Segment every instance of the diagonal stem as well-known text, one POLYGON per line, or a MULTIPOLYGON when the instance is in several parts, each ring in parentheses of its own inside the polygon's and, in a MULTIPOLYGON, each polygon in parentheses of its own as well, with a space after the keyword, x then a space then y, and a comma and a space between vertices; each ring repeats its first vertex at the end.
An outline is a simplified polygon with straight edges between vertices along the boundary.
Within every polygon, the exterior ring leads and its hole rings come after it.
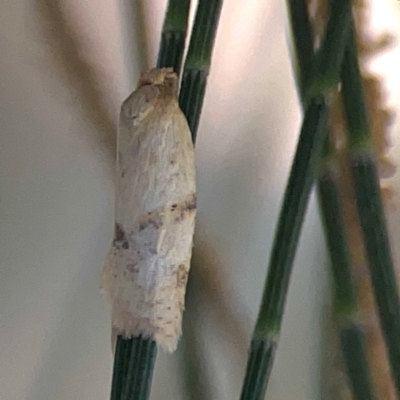
POLYGON ((200 0, 198 6, 187 56, 184 67, 181 85, 179 100, 180 106, 186 117, 192 134, 192 141, 196 141, 198 126, 205 93, 212 56, 212 50, 213 48, 223 2, 222 0, 200 0))
POLYGON ((241 400, 260 400, 264 397, 279 337, 285 302, 297 244, 311 191, 320 161, 321 152, 327 131, 326 127, 327 109, 323 97, 319 96, 311 100, 306 111, 294 160, 292 166, 277 227, 269 264, 268 273, 258 316, 252 339, 246 374, 241 396, 241 400))
POLYGON ((342 88, 343 106, 347 127, 347 133, 349 145, 349 153, 353 182, 355 189, 356 199, 370 273, 381 327, 387 348, 391 369, 398 395, 400 396, 400 304, 389 241, 375 161, 372 146, 371 136, 365 103, 361 76, 358 65, 357 54, 357 49, 354 26, 352 26, 342 70, 342 88))

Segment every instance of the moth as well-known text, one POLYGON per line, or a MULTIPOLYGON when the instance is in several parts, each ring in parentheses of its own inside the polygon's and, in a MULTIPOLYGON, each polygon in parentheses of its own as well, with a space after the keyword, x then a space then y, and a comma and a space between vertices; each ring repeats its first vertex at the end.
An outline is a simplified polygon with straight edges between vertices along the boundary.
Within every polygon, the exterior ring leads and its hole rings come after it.
POLYGON ((140 77, 137 88, 122 105, 119 119, 117 145, 115 212, 115 229, 114 238, 102 274, 102 289, 111 305, 113 332, 127 338, 139 336, 152 337, 164 351, 174 352, 181 333, 181 325, 185 294, 192 250, 196 210, 196 188, 194 150, 187 121, 177 102, 178 78, 171 68, 149 70, 140 77))

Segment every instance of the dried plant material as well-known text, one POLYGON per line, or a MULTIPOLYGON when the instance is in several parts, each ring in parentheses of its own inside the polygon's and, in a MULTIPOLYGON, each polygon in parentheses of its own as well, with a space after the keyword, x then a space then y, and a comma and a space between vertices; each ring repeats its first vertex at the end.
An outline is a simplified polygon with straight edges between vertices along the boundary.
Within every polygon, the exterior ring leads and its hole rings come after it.
POLYGON ((175 351, 181 332, 181 324, 187 280, 191 257, 196 208, 194 150, 188 125, 176 99, 178 83, 177 76, 169 69, 155 69, 142 74, 137 89, 122 105, 118 130, 117 153, 115 237, 103 271, 102 287, 112 307, 112 323, 114 331, 127 338, 140 335, 153 338, 161 348, 169 352, 175 351))
MULTIPOLYGON (((360 59, 362 60, 373 57, 378 53, 386 49, 392 45, 394 41, 394 37, 388 33, 384 33, 376 37, 376 34, 371 34, 369 23, 369 10, 366 0, 353 0, 353 16, 357 27, 358 43, 358 54, 360 59)), ((321 44, 323 33, 324 35, 327 20, 328 6, 328 0, 307 0, 308 10, 312 24, 315 47, 317 47, 321 44)))
POLYGON ((387 33, 384 33, 378 36, 370 30, 370 9, 368 0, 353 0, 353 9, 354 11, 353 15, 357 29, 358 53, 360 61, 367 61, 365 59, 372 57, 389 47, 394 42, 394 37, 387 33))
POLYGON ((321 43, 323 34, 324 34, 327 21, 327 6, 328 8, 327 0, 307 0, 308 12, 313 31, 314 43, 315 47, 319 47, 321 43))

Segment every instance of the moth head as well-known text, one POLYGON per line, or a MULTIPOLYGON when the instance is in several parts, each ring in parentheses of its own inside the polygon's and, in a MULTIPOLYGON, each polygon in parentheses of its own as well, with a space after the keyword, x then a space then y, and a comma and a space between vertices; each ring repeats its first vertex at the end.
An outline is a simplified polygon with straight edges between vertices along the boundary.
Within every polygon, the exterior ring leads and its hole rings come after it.
POLYGON ((138 88, 148 85, 162 86, 172 95, 177 96, 178 90, 178 78, 176 74, 173 70, 173 68, 155 68, 143 72, 139 80, 138 84, 138 88))

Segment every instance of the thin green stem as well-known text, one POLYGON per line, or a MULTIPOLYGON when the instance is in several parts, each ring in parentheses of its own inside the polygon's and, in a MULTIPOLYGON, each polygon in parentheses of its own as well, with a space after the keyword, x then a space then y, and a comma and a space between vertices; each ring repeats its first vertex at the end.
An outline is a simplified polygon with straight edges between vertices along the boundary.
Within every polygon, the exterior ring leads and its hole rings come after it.
POLYGON ((340 202, 340 193, 338 183, 338 171, 328 152, 322 167, 318 183, 320 206, 330 258, 334 287, 335 313, 340 329, 340 340, 346 366, 355 399, 360 400, 372 400, 376 398, 373 389, 370 371, 366 355, 364 334, 359 319, 357 308, 356 292, 352 277, 351 266, 340 202))
POLYGON ((197 132, 207 81, 212 55, 212 51, 214 43, 223 1, 221 0, 200 0, 198 5, 189 47, 187 57, 185 62, 179 99, 180 106, 187 119, 192 135, 193 143, 196 140, 197 132))
POLYGON ((115 353, 113 374, 112 383, 111 396, 111 400, 118 400, 122 399, 122 395, 123 391, 124 391, 127 373, 127 367, 128 367, 131 350, 130 342, 128 340, 124 340, 122 337, 118 336, 115 349, 115 353))
POLYGON ((334 287, 335 303, 335 312, 340 317, 351 317, 357 310, 355 290, 352 279, 351 266, 345 232, 341 209, 338 184, 337 180, 338 176, 337 172, 324 166, 318 182, 319 197, 321 212, 325 228, 325 232, 327 243, 332 265, 332 271, 334 287))
POLYGON ((347 136, 349 150, 351 154, 359 153, 365 151, 370 152, 372 147, 370 131, 361 76, 358 65, 356 40, 353 28, 351 28, 351 32, 348 44, 346 48, 346 52, 341 73, 342 85, 342 92, 343 107, 345 116, 348 135, 347 136))
POLYGON ((367 259, 369 268, 382 331, 386 344, 393 377, 399 397, 400 395, 400 316, 399 298, 397 290, 396 277, 390 251, 390 247, 383 208, 380 193, 380 189, 374 157, 370 154, 368 155, 351 157, 351 167, 353 180, 355 188, 358 209, 366 251, 367 259))
MULTIPOLYGON (((261 305, 251 344, 245 379, 240 400, 258 400, 264 398, 279 336, 291 271, 296 248, 309 196, 320 162, 321 151, 327 134, 327 109, 322 95, 308 99, 304 106, 306 110, 302 130, 285 195, 270 259, 269 268, 261 305)), ((305 76, 311 64, 313 53, 312 35, 305 1, 289 0, 289 7, 295 41, 295 49, 298 59, 300 87, 302 93, 305 76)), ((354 329, 352 325, 346 324, 342 331, 342 348, 347 350, 349 345, 354 345, 354 354, 363 370, 356 372, 353 367, 355 361, 348 359, 348 369, 357 398, 371 399, 374 397, 359 397, 372 392, 368 380, 364 388, 360 388, 359 379, 361 371, 363 377, 369 378, 369 371, 364 352, 362 332, 354 329)), ((332 75, 332 71, 324 71, 330 66, 328 60, 332 61, 339 70, 344 54, 344 50, 333 58, 329 48, 323 48, 318 63, 321 74, 332 75)), ((333 6, 334 15, 330 21, 330 26, 325 37, 324 46, 342 46, 345 35, 341 35, 341 40, 335 41, 334 34, 337 30, 333 24, 338 22, 340 6, 339 0, 333 6)), ((352 307, 355 303, 353 286, 347 286, 344 290, 347 297, 343 301, 342 308, 352 307)))
POLYGON ((179 100, 181 108, 187 119, 192 136, 192 140, 195 144, 197 137, 197 133, 200 117, 203 102, 207 83, 208 72, 200 70, 190 70, 184 69, 179 100))
POLYGON ((114 363, 113 380, 111 394, 111 400, 147 400, 150 394, 151 384, 153 372, 157 351, 156 343, 150 338, 144 338, 141 336, 125 340, 122 336, 118 336, 116 346, 116 350, 114 363))
POLYGON ((303 219, 312 187, 320 161, 321 152, 326 134, 326 126, 327 110, 323 97, 317 97, 311 101, 306 111, 295 156, 285 194, 282 208, 280 214, 269 265, 268 276, 256 325, 254 335, 263 337, 267 333, 279 333, 285 300, 293 261, 303 219))
MULTIPOLYGON (((341 209, 338 182, 338 171, 333 162, 333 149, 328 138, 325 141, 323 162, 318 182, 318 189, 320 205, 331 262, 334 287, 335 311, 340 327, 340 341, 343 354, 354 397, 359 400, 375 399, 371 376, 365 349, 365 338, 358 319, 356 293, 352 277, 350 260, 345 233, 341 209)), ((347 0, 339 4, 336 0, 333 4, 322 49, 319 55, 319 59, 314 58, 314 90, 322 92, 330 87, 334 87, 339 79, 345 52, 350 33, 351 23, 351 3, 347 0), (338 33, 338 29, 344 29, 338 33), (326 80, 324 74, 326 70, 326 80)), ((310 68, 313 57, 313 41, 306 1, 302 0, 289 0, 289 9, 291 17, 291 23, 297 58, 300 70, 298 81, 304 96, 306 75, 310 68)))
POLYGON ((276 349, 277 347, 277 341, 274 339, 264 338, 266 339, 252 339, 251 344, 249 357, 246 369, 246 373, 241 396, 241 400, 259 400, 264 399, 269 377, 272 367, 276 349))
POLYGON ((298 86, 302 92, 305 87, 307 74, 311 67, 314 53, 313 44, 313 38, 311 24, 308 16, 307 5, 306 1, 302 0, 287 0, 287 2, 294 45, 294 50, 296 54, 295 59, 298 65, 297 78, 298 86))
POLYGON ((157 68, 172 67, 179 77, 185 46, 185 42, 187 33, 188 23, 190 4, 190 0, 169 0, 168 6, 164 22, 161 38, 160 48, 157 63, 157 68))
POLYGON ((329 17, 326 30, 321 48, 315 54, 311 69, 309 70, 306 92, 308 97, 328 93, 338 85, 340 81, 340 76, 342 68, 343 59, 349 36, 351 21, 351 0, 330 0, 329 4, 330 8, 329 17))
POLYGON ((394 269, 381 197, 380 187, 372 148, 371 137, 365 104, 361 75, 359 70, 357 58, 357 49, 354 28, 352 25, 350 39, 346 51, 342 74, 342 91, 344 111, 347 125, 347 132, 349 144, 349 152, 353 182, 355 189, 356 199, 370 273, 382 331, 386 344, 393 377, 398 394, 400 397, 400 305, 394 269))
MULTIPOLYGON (((222 0, 199 0, 187 56, 184 67, 179 98, 179 104, 187 119, 194 144, 196 142, 198 126, 202 108, 212 56, 213 48, 223 2, 222 0)), ((196 399, 207 399, 211 396, 209 388, 205 382, 208 382, 206 370, 203 365, 199 351, 200 346, 195 336, 194 328, 186 316, 183 320, 183 357, 186 363, 184 374, 187 394, 195 394, 196 399)), ((188 299, 191 293, 195 296, 194 289, 189 279, 186 298, 188 299)), ((188 311, 192 304, 188 301, 188 311)), ((197 301, 192 297, 191 302, 197 301)))
POLYGON ((372 384, 368 362, 366 356, 364 334, 358 322, 353 325, 349 324, 341 327, 340 336, 341 347, 347 369, 347 373, 350 379, 354 397, 357 400, 371 400, 376 399, 372 384))
POLYGON ((293 164, 285 193, 271 254, 268 272, 258 317, 252 338, 250 353, 246 371, 246 376, 240 400, 252 400, 263 399, 272 365, 281 327, 287 291, 297 244, 308 201, 320 161, 320 156, 327 131, 326 126, 327 110, 323 96, 311 100, 306 111, 293 164))
POLYGON ((335 150, 328 135, 324 145, 323 155, 320 170, 318 181, 318 191, 322 220, 324 226, 327 245, 332 264, 332 270, 335 300, 335 311, 339 317, 352 318, 357 311, 357 299, 356 290, 353 282, 352 273, 351 260, 347 240, 342 210, 340 187, 340 170, 335 150))

